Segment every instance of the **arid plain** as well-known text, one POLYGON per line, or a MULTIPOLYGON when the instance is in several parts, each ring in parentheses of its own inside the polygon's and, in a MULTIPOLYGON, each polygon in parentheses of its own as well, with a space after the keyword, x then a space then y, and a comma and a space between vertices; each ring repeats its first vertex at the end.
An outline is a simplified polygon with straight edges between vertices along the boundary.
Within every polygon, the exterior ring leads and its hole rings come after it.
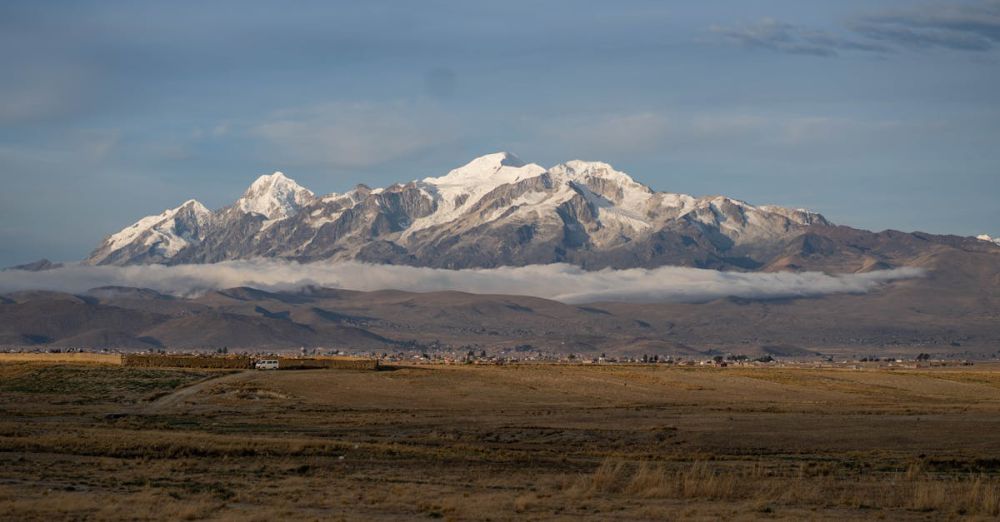
POLYGON ((690 368, 646 365, 409 366, 383 370, 221 371, 128 368, 101 364, 22 362, 0 363, 0 518, 15 520, 104 519, 445 519, 870 519, 994 518, 1000 511, 1000 369, 988 366, 917 369, 690 368))

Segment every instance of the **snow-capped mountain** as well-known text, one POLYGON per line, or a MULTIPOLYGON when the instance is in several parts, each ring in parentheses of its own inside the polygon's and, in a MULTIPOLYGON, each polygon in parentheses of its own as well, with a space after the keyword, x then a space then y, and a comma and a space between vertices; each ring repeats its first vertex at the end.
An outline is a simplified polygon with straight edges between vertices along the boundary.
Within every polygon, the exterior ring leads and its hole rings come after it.
POLYGON ((1000 246, 1000 237, 994 238, 989 235, 985 234, 981 234, 975 238, 981 241, 990 242, 1000 246))
POLYGON ((241 198, 237 201, 235 206, 243 213, 260 215, 272 221, 284 219, 298 212, 301 208, 314 200, 316 196, 310 191, 300 186, 281 172, 276 172, 270 175, 261 176, 252 184, 241 198))
POLYGON ((100 247, 91 254, 89 261, 98 264, 126 264, 167 262, 180 251, 187 247, 198 244, 207 232, 207 228, 213 213, 197 200, 189 200, 176 208, 166 210, 160 214, 146 217, 119 232, 108 237, 100 247))
MULTIPOLYGON (((443 175, 374 190, 362 184, 349 192, 318 197, 279 172, 258 178, 235 204, 212 213, 193 200, 175 209, 143 219, 105 240, 86 261, 92 264, 199 263, 259 257, 279 257, 305 261, 332 259, 456 268, 567 262, 588 268, 615 267, 646 267, 670 264, 737 269, 796 268, 804 257, 830 254, 829 238, 816 236, 817 231, 837 229, 822 216, 807 210, 755 205, 723 196, 701 197, 655 191, 602 162, 569 161, 547 169, 503 152, 482 156, 443 175)), ((857 258, 865 257, 864 248, 858 247, 857 258)))

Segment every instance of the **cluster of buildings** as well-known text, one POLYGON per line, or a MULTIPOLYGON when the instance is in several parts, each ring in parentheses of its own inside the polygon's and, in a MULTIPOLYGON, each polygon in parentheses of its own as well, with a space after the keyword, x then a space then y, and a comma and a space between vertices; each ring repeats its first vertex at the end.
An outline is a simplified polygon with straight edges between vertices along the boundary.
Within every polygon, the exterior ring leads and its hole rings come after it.
POLYGON ((0 353, 60 353, 133 354, 179 356, 200 355, 204 356, 283 357, 358 357, 376 360, 383 364, 399 363, 406 364, 463 364, 498 365, 530 363, 595 364, 642 364, 693 367, 765 366, 770 365, 789 367, 872 368, 876 367, 897 368, 915 368, 974 364, 967 359, 935 358, 925 353, 906 358, 877 356, 846 357, 836 360, 829 356, 775 358, 771 355, 749 356, 741 354, 676 356, 651 354, 635 355, 615 355, 584 353, 558 353, 521 347, 503 348, 491 353, 484 349, 467 347, 457 350, 440 347, 436 350, 412 349, 389 352, 357 351, 329 348, 303 348, 281 352, 248 350, 232 350, 225 348, 174 350, 156 349, 147 351, 75 348, 49 348, 37 346, 0 346, 0 353))

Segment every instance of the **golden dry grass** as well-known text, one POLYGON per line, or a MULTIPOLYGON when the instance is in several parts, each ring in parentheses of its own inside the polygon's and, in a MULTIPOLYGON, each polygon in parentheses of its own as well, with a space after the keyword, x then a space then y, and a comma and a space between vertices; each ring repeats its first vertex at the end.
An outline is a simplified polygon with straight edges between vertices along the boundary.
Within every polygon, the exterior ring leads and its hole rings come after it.
POLYGON ((863 371, 776 369, 686 369, 657 367, 513 366, 509 367, 457 366, 399 368, 394 371, 223 372, 18 363, 0 365, 0 517, 20 520, 63 519, 417 519, 739 519, 772 518, 831 520, 882 518, 894 520, 963 517, 987 519, 1000 516, 1000 395, 991 372, 863 371))
POLYGON ((965 474, 945 478, 924 472, 920 465, 911 466, 906 472, 870 476, 846 474, 815 474, 804 467, 796 474, 786 475, 770 473, 758 465, 734 468, 704 461, 675 465, 646 461, 630 462, 610 459, 604 460, 593 473, 581 476, 563 490, 570 498, 611 501, 620 498, 702 500, 748 502, 773 509, 780 506, 896 509, 959 515, 978 515, 992 517, 1000 515, 1000 479, 982 474, 965 474))

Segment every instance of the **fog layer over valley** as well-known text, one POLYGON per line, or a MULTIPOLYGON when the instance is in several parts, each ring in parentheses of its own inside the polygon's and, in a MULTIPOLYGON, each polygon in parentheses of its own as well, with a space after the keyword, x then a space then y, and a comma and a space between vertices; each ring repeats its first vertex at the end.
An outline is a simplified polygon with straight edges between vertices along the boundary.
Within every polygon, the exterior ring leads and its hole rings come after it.
POLYGON ((28 290, 49 290, 73 293, 104 286, 121 286, 147 288, 177 296, 199 295, 206 291, 245 286, 276 291, 296 290, 308 286, 370 291, 391 289, 415 292, 456 291, 484 294, 526 295, 570 303, 605 301, 636 302, 701 302, 729 296, 756 299, 791 297, 809 297, 841 293, 866 293, 886 282, 924 276, 924 269, 907 267, 862 273, 833 275, 816 272, 743 273, 670 266, 651 269, 635 269, 587 271, 569 264, 556 264, 458 270, 345 262, 318 262, 305 264, 277 259, 244 260, 210 264, 166 266, 162 265, 110 266, 71 265, 39 272, 12 270, 0 272, 0 293, 28 290))

